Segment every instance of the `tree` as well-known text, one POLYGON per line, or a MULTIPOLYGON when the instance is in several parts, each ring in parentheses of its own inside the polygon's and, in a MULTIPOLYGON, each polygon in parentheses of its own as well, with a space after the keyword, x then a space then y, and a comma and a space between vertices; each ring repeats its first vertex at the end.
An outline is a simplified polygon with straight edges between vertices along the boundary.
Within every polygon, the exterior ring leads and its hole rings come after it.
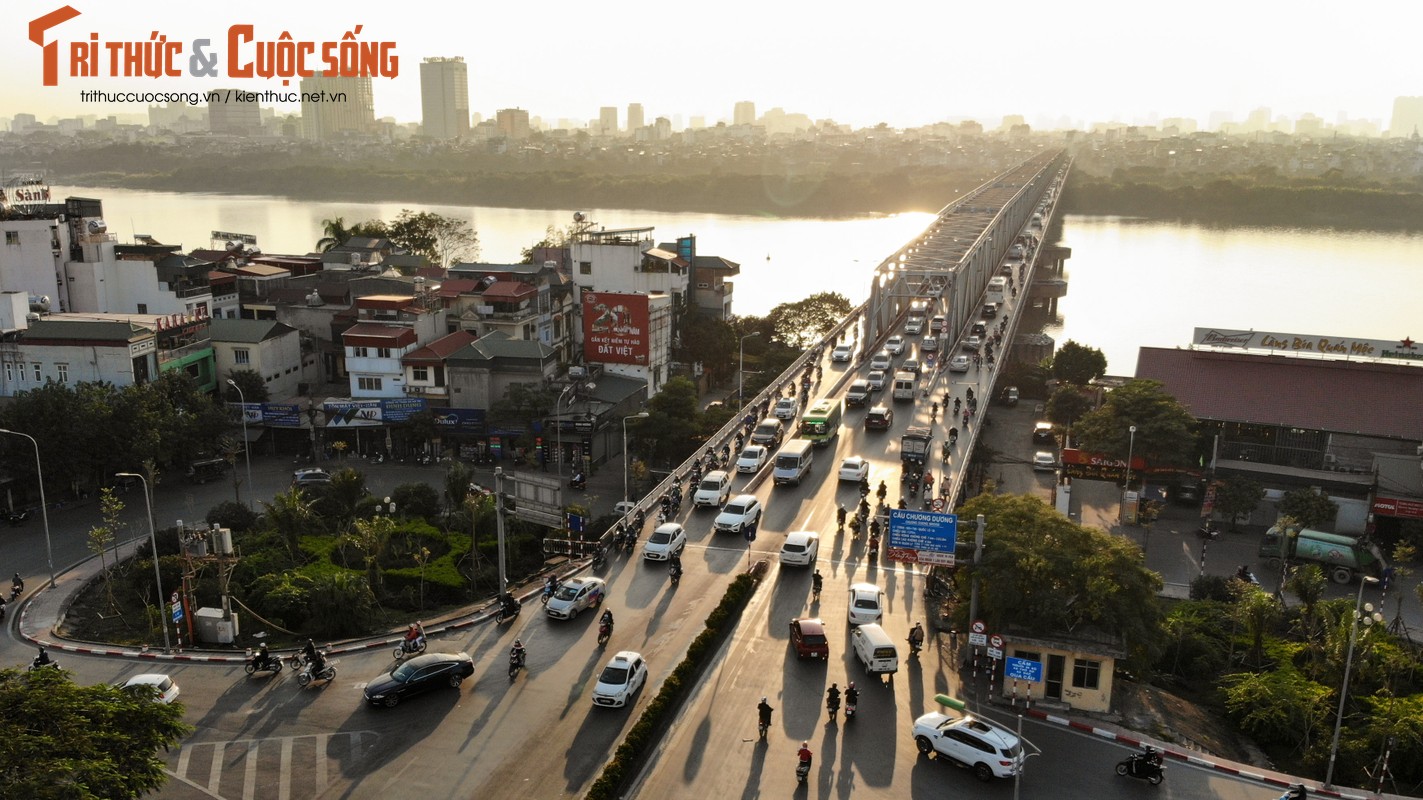
POLYGON ((359 575, 345 571, 322 573, 313 582, 309 590, 310 608, 309 624, 314 635, 323 637, 336 638, 358 635, 366 632, 375 607, 375 597, 369 584, 359 575))
POLYGON ((1107 359, 1100 349, 1083 346, 1070 339, 1058 349, 1052 360, 1052 374, 1055 379, 1079 386, 1086 386, 1093 380, 1105 374, 1107 366, 1107 359))
MULTIPOLYGON (((649 417, 640 420, 636 428, 636 445, 650 460, 658 458, 678 461, 690 454, 696 447, 695 436, 699 417, 696 388, 688 378, 678 376, 671 379, 648 402, 649 417)), ((634 432, 630 425, 630 436, 634 432)))
MULTIPOLYGON (((683 314, 680 326, 680 346, 678 357, 684 363, 700 363, 713 383, 733 373, 737 366, 738 342, 737 334, 727 322, 704 313, 694 307, 683 314)), ((759 342, 764 336, 746 340, 747 349, 754 353, 756 344, 764 348, 764 342, 759 342)))
POLYGON ((162 704, 141 693, 133 694, 104 683, 86 686, 76 685, 68 673, 54 668, 25 673, 11 668, 0 672, 0 783, 7 797, 47 800, 137 798, 161 788, 166 780, 165 763, 157 751, 175 746, 192 729, 182 722, 183 704, 162 704))
MULTIPOLYGON (((1043 635, 1104 632, 1120 636, 1135 665, 1148 666, 1161 635, 1161 612, 1157 594, 1162 584, 1160 576, 1145 567, 1141 550, 1133 543, 1094 528, 1077 525, 1037 499, 1027 496, 982 494, 967 502, 959 513, 961 520, 984 514, 988 524, 984 560, 971 572, 979 577, 982 614, 996 628, 1011 623, 1043 635)), ((961 596, 969 595, 970 570, 961 570, 956 574, 961 596)))
POLYGON ((270 393, 266 383, 262 376, 254 370, 248 369, 235 369, 230 371, 227 377, 237 384, 236 389, 224 381, 223 385, 224 389, 223 397, 225 402, 238 403, 244 400, 248 403, 259 403, 268 402, 270 398, 270 393))
POLYGON ((847 297, 835 292, 821 292, 794 303, 783 303, 774 307, 766 317, 774 332, 774 338, 798 349, 805 349, 813 342, 822 338, 848 315, 853 307, 847 297))
POLYGON ((1317 528, 1332 524, 1338 512, 1338 506, 1326 496, 1308 487, 1287 491, 1281 499, 1279 506, 1280 513, 1293 519, 1299 526, 1307 528, 1317 528))
POLYGON ((490 404, 489 415, 491 420, 506 426, 519 425, 527 430, 530 421, 540 421, 549 416, 555 405, 558 396, 555 390, 546 383, 513 383, 508 386, 504 396, 490 404))
POLYGON ((1251 479, 1239 476, 1230 476, 1221 481, 1217 482, 1214 503, 1214 509, 1228 520, 1230 530, 1235 531, 1237 517, 1251 515, 1265 495, 1265 489, 1261 484, 1251 479))
POLYGON ((409 517, 417 517, 431 520, 438 516, 440 509, 440 496, 438 491, 428 484, 422 482, 402 484, 394 488, 389 495, 396 506, 398 514, 409 517))
POLYGON ((404 208, 389 228, 389 239, 412 254, 423 255, 441 269, 453 263, 477 257, 479 250, 478 236, 469 221, 427 212, 415 212, 404 208))
POLYGON ((255 527, 260 517, 243 503, 230 501, 224 501, 210 509, 205 518, 206 522, 230 529, 235 533, 244 533, 255 527))
POLYGON ((289 555, 295 560, 300 552, 300 537, 311 532, 316 516, 302 489, 294 486, 289 491, 276 493, 271 502, 262 501, 266 522, 285 544, 289 555))
MULTIPOLYGON (((101 490, 100 509, 102 524, 91 527, 88 537, 90 550, 101 556, 101 568, 104 573, 106 590, 110 609, 118 607, 113 592, 113 584, 110 567, 105 564, 105 556, 108 546, 114 542, 117 536, 125 526, 120 517, 125 506, 110 487, 106 487, 101 490)), ((117 562, 117 552, 115 558, 117 562)))
POLYGON ((1140 457, 1155 466, 1194 464, 1196 451, 1195 420, 1175 398, 1165 393, 1159 381, 1137 379, 1109 392, 1102 406, 1084 416, 1074 427, 1080 445, 1087 450, 1127 459, 1129 447, 1135 457, 1140 457), (1131 425, 1137 426, 1134 438, 1130 432, 1131 425))
POLYGON ((389 234, 388 226, 382 220, 368 220, 354 225, 348 228, 345 224, 343 216, 336 218, 323 220, 323 237, 316 243, 317 251, 326 252, 335 247, 343 244, 353 237, 387 238, 389 234))
POLYGON ((1327 580, 1321 567, 1316 564, 1306 564, 1293 569, 1286 583, 1286 587, 1300 600, 1302 607, 1300 622, 1301 633, 1306 641, 1313 641, 1316 635, 1316 608, 1323 596, 1327 580))
POLYGON ((1077 387, 1072 385, 1060 385, 1053 393, 1047 402, 1046 411, 1048 420, 1061 425, 1070 426, 1092 410, 1093 402, 1091 398, 1077 387))
POLYGON ((1279 621, 1281 614, 1280 603, 1271 595, 1254 585, 1247 585, 1242 596, 1234 608, 1237 619, 1244 627, 1251 642, 1248 658, 1259 669, 1263 658, 1265 637, 1279 621))

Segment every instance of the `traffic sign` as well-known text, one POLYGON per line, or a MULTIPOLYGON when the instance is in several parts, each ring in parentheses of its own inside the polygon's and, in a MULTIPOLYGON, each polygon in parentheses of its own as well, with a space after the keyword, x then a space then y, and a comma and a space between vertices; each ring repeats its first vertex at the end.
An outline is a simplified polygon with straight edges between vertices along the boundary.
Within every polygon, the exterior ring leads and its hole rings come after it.
POLYGON ((990 646, 987 650, 987 655, 995 661, 1003 659, 1003 653, 1002 649, 990 646))
POLYGON ((1002 648, 1005 642, 1002 636, 998 634, 994 634, 989 637, 989 641, 992 647, 997 648, 1002 648))
POLYGON ((986 623, 981 620, 974 620, 971 625, 971 630, 972 632, 981 634, 986 632, 986 623))
POLYGON ((976 620, 971 623, 970 632, 968 636, 969 644, 973 646, 983 646, 987 644, 986 625, 982 620, 976 620))
POLYGON ((942 512, 946 506, 944 498, 935 498, 932 503, 932 509, 936 512, 942 512))
POLYGON ((182 605, 176 603, 172 605, 172 612, 171 616, 174 623, 180 622, 183 618, 184 614, 182 605))
POLYGON ((756 541, 757 529, 757 525, 754 521, 750 523, 746 524, 743 530, 745 539, 748 543, 756 541))
POLYGON ((1032 682, 1042 682, 1043 672, 1043 666, 1041 662, 1023 658, 1009 657, 1005 663, 1005 677, 1011 679, 1032 682))

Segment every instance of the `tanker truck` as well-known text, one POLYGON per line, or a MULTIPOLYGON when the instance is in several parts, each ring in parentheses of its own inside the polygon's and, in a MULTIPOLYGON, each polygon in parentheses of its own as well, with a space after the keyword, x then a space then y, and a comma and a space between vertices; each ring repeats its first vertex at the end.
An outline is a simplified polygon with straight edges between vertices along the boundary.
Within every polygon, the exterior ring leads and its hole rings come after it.
POLYGON ((1386 566, 1386 561, 1376 545, 1367 539, 1303 528, 1289 530, 1289 535, 1283 535, 1280 526, 1274 526, 1267 531, 1257 553, 1271 569, 1279 569, 1282 558, 1295 563, 1318 563, 1332 582, 1339 584, 1349 584, 1361 573, 1378 576, 1386 566))

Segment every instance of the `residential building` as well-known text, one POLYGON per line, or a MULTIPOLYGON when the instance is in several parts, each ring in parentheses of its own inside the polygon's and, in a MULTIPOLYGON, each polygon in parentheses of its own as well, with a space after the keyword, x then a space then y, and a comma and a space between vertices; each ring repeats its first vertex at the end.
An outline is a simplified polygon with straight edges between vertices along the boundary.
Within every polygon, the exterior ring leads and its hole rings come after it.
POLYGON ((512 339, 500 331, 471 341, 444 357, 449 391, 449 405, 460 408, 487 409, 495 402, 505 397, 510 386, 516 384, 537 384, 552 380, 558 374, 559 364, 554 350, 537 341, 512 339))
POLYGON ((599 123, 599 131, 601 135, 608 136, 612 136, 617 134, 619 130, 618 121, 618 109, 614 106, 605 106, 600 108, 599 123))
POLYGON ((495 127, 499 134, 512 140, 522 140, 528 138, 530 134, 529 114, 526 110, 514 108, 516 109, 501 109, 497 111, 495 127))
POLYGON ((424 59, 420 66, 422 114, 422 132, 424 136, 436 139, 459 139, 469 135, 470 108, 467 67, 462 57, 433 57, 424 59))
POLYGON ((660 243, 657 249, 674 252, 689 265, 689 282, 691 303, 698 309, 714 318, 726 321, 732 318, 733 283, 727 279, 739 274, 739 264, 719 256, 699 255, 696 251, 696 237, 691 235, 679 238, 675 243, 660 243))
POLYGON ((449 330, 467 330, 482 336, 501 331, 510 338, 537 341, 555 350, 560 360, 566 363, 571 356, 573 313, 572 287, 556 266, 546 263, 505 265, 477 263, 462 263, 452 266, 436 290, 448 315, 447 326, 449 330))
POLYGON ((307 140, 330 141, 344 136, 369 134, 376 130, 374 111, 372 81, 371 77, 328 77, 317 71, 312 77, 303 78, 300 84, 300 91, 303 97, 301 105, 302 135, 307 140))
POLYGON ((355 323, 340 334, 352 398, 391 398, 404 396, 405 372, 401 359, 418 348, 441 337, 440 322, 442 315, 430 295, 371 295, 357 298, 351 308, 355 323))
POLYGON ((213 134, 248 136, 261 134, 262 124, 260 105, 247 93, 230 89, 216 89, 206 93, 208 100, 208 119, 209 129, 213 134))
POLYGON ((51 203, 48 185, 32 182, 6 185, 0 195, 6 218, 0 220, 0 291, 21 291, 33 296, 36 311, 103 310, 96 292, 98 282, 115 268, 115 237, 108 232, 103 217, 101 200, 71 197, 60 203, 51 203))
POLYGON ((218 270, 209 271, 209 285, 213 296, 212 317, 216 319, 235 319, 240 316, 241 308, 236 275, 218 270))
POLYGON ((446 360, 449 356, 477 340, 477 335, 467 331, 456 331, 440 338, 406 355, 402 360, 405 370, 405 394, 425 398, 431 405, 448 407, 450 402, 446 360))
POLYGON ((755 104, 753 101, 739 101, 734 105, 733 121, 733 125, 754 125, 756 121, 755 104))
POLYGON ((332 247, 321 254, 321 260, 324 270, 368 270, 380 266, 386 257, 393 253, 396 247, 386 238, 360 237, 351 237, 340 244, 332 247))
POLYGON ((215 319, 210 321, 210 334, 214 355, 214 363, 219 381, 225 382, 235 370, 250 370, 261 375, 271 401, 283 401, 302 394, 303 369, 315 365, 315 358, 304 356, 299 332, 291 326, 271 320, 239 319, 215 319))
POLYGON ((637 103, 629 103, 627 110, 627 131, 630 133, 635 133, 645 125, 643 104, 637 103))

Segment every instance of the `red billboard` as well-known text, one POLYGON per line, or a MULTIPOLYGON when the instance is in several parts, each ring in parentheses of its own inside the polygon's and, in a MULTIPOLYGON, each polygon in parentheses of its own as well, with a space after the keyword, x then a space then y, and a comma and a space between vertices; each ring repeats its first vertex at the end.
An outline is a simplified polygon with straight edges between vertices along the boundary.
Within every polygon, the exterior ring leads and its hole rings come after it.
POLYGON ((584 291, 582 295, 582 312, 585 361, 593 363, 615 363, 645 366, 649 364, 649 309, 648 298, 641 294, 584 291))

